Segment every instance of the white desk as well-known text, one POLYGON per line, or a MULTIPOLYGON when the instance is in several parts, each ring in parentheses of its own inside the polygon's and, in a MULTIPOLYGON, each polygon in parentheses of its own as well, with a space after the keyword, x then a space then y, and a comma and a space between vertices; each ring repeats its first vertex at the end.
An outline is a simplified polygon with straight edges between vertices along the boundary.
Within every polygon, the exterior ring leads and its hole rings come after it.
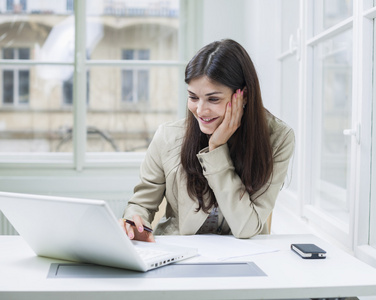
MULTIPOLYGON (((20 236, 0 236, 0 299, 88 299, 92 300, 101 299, 111 300, 128 299, 196 299, 284 299, 307 298, 362 296, 376 295, 376 270, 344 252, 311 235, 271 235, 269 236, 259 236, 245 242, 250 242, 250 247, 255 243, 280 250, 275 252, 250 256, 246 259, 254 262, 268 275, 257 277, 190 278, 149 278, 139 279, 110 278, 52 279, 46 277, 51 263, 60 261, 36 256, 20 236), (304 260, 290 250, 290 243, 314 243, 327 250, 327 258, 320 260, 304 260)), ((220 245, 213 244, 213 251, 218 251, 220 245)), ((244 261, 244 257, 236 259, 244 261)), ((232 240, 227 237, 227 243, 232 240)))

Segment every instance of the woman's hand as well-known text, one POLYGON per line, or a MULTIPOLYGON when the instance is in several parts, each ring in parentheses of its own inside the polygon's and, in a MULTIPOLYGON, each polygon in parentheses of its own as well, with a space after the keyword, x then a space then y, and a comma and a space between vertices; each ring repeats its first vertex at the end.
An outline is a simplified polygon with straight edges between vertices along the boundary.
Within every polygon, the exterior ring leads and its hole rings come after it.
POLYGON ((226 109, 225 116, 222 122, 215 131, 214 131, 209 140, 209 152, 220 146, 226 143, 236 130, 240 127, 241 121, 243 114, 243 104, 244 106, 243 92, 239 88, 232 96, 231 102, 228 102, 226 109))
POLYGON ((140 216, 138 215, 134 215, 132 219, 135 225, 136 226, 133 226, 125 221, 125 219, 120 219, 119 222, 122 227, 128 236, 131 240, 136 240, 150 242, 156 242, 152 233, 145 230, 144 229, 142 220, 140 216))

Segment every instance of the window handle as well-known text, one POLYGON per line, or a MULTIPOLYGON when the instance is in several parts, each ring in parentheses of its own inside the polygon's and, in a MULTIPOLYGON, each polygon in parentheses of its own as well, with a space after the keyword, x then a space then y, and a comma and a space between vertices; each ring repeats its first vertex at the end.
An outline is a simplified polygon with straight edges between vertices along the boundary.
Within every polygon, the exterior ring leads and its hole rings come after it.
POLYGON ((343 131, 343 135, 348 136, 353 136, 355 137, 358 144, 360 144, 360 125, 359 123, 356 127, 356 129, 344 129, 343 131))
POLYGON ((300 54, 301 48, 301 44, 300 46, 301 40, 301 32, 300 28, 297 28, 296 35, 296 39, 295 39, 293 34, 290 35, 289 40, 289 53, 292 54, 295 52, 297 61, 299 61, 301 53, 300 54))

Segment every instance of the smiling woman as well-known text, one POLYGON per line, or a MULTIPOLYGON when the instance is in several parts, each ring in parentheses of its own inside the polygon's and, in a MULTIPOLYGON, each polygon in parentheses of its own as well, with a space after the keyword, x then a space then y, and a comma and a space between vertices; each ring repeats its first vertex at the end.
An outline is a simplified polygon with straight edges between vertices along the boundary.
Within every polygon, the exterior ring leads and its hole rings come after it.
POLYGON ((154 230, 155 234, 196 234, 205 233, 232 234, 239 238, 248 238, 257 234, 269 232, 267 220, 273 209, 276 198, 284 181, 294 146, 294 134, 291 128, 268 112, 263 106, 257 74, 249 56, 242 46, 233 40, 222 40, 208 45, 201 49, 186 66, 185 81, 188 85, 188 114, 186 119, 161 125, 153 138, 141 168, 141 183, 136 186, 134 195, 129 202, 124 214, 124 219, 133 219, 137 229, 124 222, 124 228, 131 239, 154 241, 152 234, 143 231, 143 225, 150 226, 163 198, 167 200, 165 215, 154 230))
POLYGON ((226 106, 231 102, 231 98, 233 94, 232 90, 228 87, 211 81, 207 76, 203 76, 191 81, 188 86, 189 97, 188 102, 188 108, 196 118, 199 124, 201 131, 206 134, 211 135, 218 126, 222 123, 226 110, 226 106))

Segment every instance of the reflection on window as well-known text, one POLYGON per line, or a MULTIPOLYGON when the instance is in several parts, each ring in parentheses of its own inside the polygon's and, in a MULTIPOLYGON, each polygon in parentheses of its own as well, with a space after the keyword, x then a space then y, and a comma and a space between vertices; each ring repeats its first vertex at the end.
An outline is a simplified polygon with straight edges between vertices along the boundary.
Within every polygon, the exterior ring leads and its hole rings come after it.
MULTIPOLYGON (((3 105, 23 105, 29 103, 30 76, 30 72, 27 68, 23 67, 11 67, 7 66, 3 72, 3 82, 2 86, 3 90, 3 105)), ((3 59, 30 59, 30 50, 27 48, 3 48, 3 59)))
POLYGON ((352 82, 352 55, 351 30, 332 39, 325 41, 314 48, 314 72, 313 101, 314 121, 313 128, 314 144, 313 154, 314 160, 312 164, 314 172, 315 188, 317 202, 315 204, 322 209, 344 221, 348 221, 347 185, 348 171, 349 173, 350 145, 351 139, 343 135, 343 129, 351 128, 352 82))
MULTIPOLYGON (((129 68, 122 71, 122 101, 129 103, 146 102, 149 100, 149 71, 147 68, 137 67, 129 68)), ((136 49, 126 49, 122 51, 122 59, 129 60, 150 60, 150 50, 146 49, 134 50, 136 49)))

